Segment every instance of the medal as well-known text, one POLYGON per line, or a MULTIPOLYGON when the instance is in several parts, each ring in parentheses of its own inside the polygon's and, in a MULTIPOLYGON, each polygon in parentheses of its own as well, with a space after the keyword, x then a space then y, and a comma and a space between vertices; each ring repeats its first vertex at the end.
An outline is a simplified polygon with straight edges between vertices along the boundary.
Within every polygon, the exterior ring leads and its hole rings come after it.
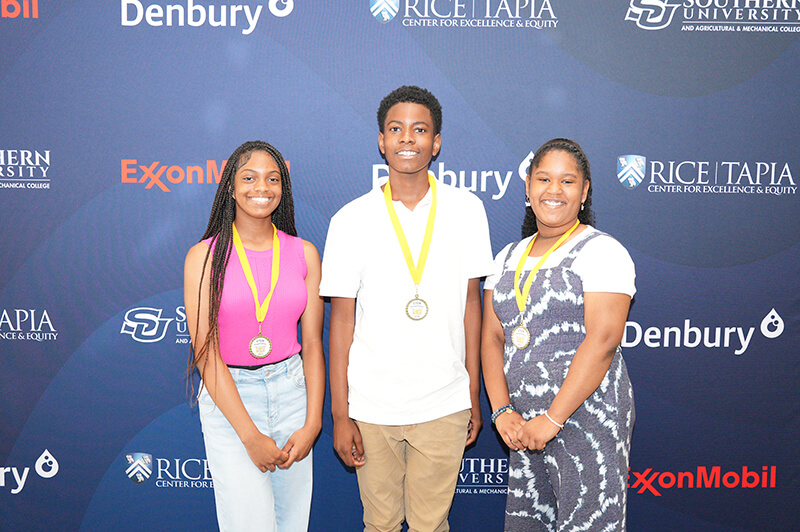
POLYGON ((512 344, 519 349, 524 349, 529 345, 531 337, 530 332, 524 324, 524 311, 529 297, 533 279, 541 267, 549 257, 572 233, 579 226, 579 222, 576 218, 574 225, 560 237, 540 259, 528 275, 521 291, 519 285, 523 268, 536 240, 536 235, 532 238, 519 262, 515 271, 514 282, 514 286, 517 305, 520 312, 520 325, 513 329, 511 337, 512 344))
POLYGON ((513 345, 518 349, 523 349, 527 347, 530 342, 531 336, 529 330, 523 325, 519 325, 512 331, 511 340, 513 345))
POLYGON ((427 316, 428 310, 428 306, 426 302, 418 297, 411 299, 406 306, 406 315, 413 320, 421 320, 427 316))
POLYGON ((261 359, 262 358, 266 358, 270 353, 272 349, 272 342, 266 337, 262 336, 259 331, 259 335, 255 337, 250 341, 249 350, 253 357, 261 359))
POLYGON ((249 344, 249 351, 252 356, 259 359, 265 358, 272 352, 272 341, 262 335, 261 328, 267 313, 272 296, 279 276, 280 256, 280 244, 277 229, 273 223, 273 248, 270 290, 263 303, 259 303, 257 287, 239 234, 234 223, 233 228, 233 242, 245 276, 251 289, 254 299, 257 319, 259 326, 258 336, 253 337, 249 344))
POLYGON ((413 320, 418 321, 426 317, 429 309, 427 302, 418 296, 419 286, 431 243, 437 203, 436 180, 429 172, 428 178, 432 199, 424 237, 417 266, 414 265, 409 245, 392 202, 390 182, 386 182, 384 189, 384 199, 399 243, 415 286, 415 297, 408 302, 405 309, 408 317, 413 320))

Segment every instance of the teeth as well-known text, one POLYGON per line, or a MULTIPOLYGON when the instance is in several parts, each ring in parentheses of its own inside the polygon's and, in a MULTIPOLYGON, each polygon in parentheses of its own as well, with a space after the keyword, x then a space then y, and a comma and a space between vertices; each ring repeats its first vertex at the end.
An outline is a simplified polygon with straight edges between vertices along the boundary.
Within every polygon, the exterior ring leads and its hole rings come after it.
POLYGON ((271 201, 271 198, 262 198, 258 197, 260 198, 250 198, 250 200, 256 203, 267 203, 267 202, 271 201))
POLYGON ((415 155, 416 153, 417 152, 409 151, 401 151, 396 153, 398 153, 398 155, 407 156, 415 155))
POLYGON ((557 206, 562 205, 563 205, 563 202, 552 201, 548 200, 544 200, 543 203, 547 205, 557 206))

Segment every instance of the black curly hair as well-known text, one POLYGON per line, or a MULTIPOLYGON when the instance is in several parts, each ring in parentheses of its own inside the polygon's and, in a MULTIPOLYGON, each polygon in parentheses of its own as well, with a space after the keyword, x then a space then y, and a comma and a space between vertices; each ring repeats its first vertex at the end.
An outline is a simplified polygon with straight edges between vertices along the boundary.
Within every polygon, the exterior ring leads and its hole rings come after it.
POLYGON ((387 114, 390 108, 399 103, 403 103, 407 102, 420 104, 428 108, 432 116, 434 135, 439 134, 442 126, 442 109, 438 100, 432 93, 425 89, 415 86, 404 85, 396 89, 387 95, 380 103, 377 114, 377 119, 379 127, 379 131, 383 133, 387 114))

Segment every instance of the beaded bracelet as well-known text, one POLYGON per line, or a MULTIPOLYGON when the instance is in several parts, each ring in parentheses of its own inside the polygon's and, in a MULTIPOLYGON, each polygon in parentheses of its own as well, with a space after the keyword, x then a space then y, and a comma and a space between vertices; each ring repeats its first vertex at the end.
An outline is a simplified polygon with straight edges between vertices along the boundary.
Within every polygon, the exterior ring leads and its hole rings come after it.
POLYGON ((496 419, 502 414, 507 411, 512 411, 516 412, 515 408, 510 404, 504 406, 499 408, 492 413, 491 418, 492 423, 495 423, 496 419))
POLYGON ((564 427, 564 425, 557 422, 549 415, 549 412, 545 411, 544 415, 548 418, 547 419, 557 426, 561 429, 565 428, 564 427))

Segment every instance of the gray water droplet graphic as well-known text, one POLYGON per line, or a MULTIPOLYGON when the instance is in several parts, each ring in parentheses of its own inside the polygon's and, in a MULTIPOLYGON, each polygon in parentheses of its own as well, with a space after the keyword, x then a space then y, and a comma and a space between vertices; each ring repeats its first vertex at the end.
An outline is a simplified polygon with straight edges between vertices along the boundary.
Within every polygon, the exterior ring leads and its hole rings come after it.
POLYGON ((784 330, 784 322, 774 308, 773 308, 762 321, 760 329, 763 335, 768 338, 775 338, 781 335, 784 330))
POLYGON ((51 478, 57 474, 59 469, 59 466, 57 461, 46 448, 35 463, 35 471, 43 478, 51 478))

